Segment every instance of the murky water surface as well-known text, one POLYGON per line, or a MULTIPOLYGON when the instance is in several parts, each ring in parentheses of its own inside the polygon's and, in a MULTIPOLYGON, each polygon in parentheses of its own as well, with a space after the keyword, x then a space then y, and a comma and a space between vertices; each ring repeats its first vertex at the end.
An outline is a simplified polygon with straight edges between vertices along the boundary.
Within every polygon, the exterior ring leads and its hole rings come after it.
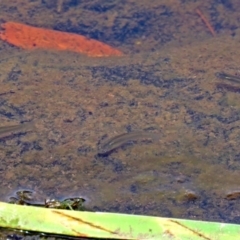
POLYGON ((18 189, 29 189, 37 192, 39 200, 47 197, 60 198, 74 196, 86 197, 86 206, 94 210, 132 213, 170 217, 240 223, 240 147, 240 85, 217 78, 215 72, 226 72, 240 77, 240 35, 237 15, 240 9, 238 1, 233 0, 228 4, 213 0, 205 1, 150 1, 130 1, 78 1, 30 1, 24 4, 20 1, 0 3, 1 18, 7 21, 14 21, 37 26, 82 34, 114 46, 123 51, 125 55, 121 57, 93 58, 75 53, 39 50, 33 51, 22 50, 1 41, 0 72, 0 126, 15 125, 21 122, 34 121, 35 127, 34 131, 13 133, 0 139, 1 148, 0 157, 0 197, 3 202, 18 189), (158 142, 147 140, 129 143, 103 156, 98 154, 99 144, 114 136, 131 131, 143 131, 158 132, 161 136, 158 142), (216 37, 212 36, 208 29, 196 12, 196 8, 201 9, 216 30, 216 37), (230 84, 230 89, 223 85, 230 84))

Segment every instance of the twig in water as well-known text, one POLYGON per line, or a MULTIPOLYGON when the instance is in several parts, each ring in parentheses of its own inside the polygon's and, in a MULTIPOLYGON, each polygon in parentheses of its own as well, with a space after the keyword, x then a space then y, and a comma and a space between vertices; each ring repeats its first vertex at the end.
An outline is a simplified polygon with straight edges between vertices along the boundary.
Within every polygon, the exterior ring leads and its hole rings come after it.
POLYGON ((213 28, 209 22, 205 17, 202 12, 198 9, 196 9, 196 12, 200 17, 207 27, 211 33, 215 38, 216 34, 213 28))

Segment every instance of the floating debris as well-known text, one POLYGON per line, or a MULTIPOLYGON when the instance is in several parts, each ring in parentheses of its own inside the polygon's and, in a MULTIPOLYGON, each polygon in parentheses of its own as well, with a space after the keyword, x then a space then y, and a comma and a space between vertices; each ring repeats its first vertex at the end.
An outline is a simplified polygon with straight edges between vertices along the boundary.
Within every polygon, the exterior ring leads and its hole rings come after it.
POLYGON ((49 29, 39 28, 15 22, 6 22, 0 25, 4 29, 0 33, 0 39, 1 39, 15 46, 25 49, 41 49, 62 50, 71 51, 85 54, 92 57, 120 56, 124 54, 120 51, 106 44, 99 41, 88 38, 77 34, 65 32, 58 31, 49 29))
POLYGON ((49 208, 60 209, 71 210, 84 211, 85 209, 83 205, 83 204, 86 200, 83 198, 79 197, 71 198, 67 198, 63 200, 49 199, 45 199, 44 203, 37 203, 33 201, 33 192, 28 190, 21 190, 16 192, 16 196, 17 197, 13 196, 9 198, 9 203, 14 204, 20 205, 35 206, 49 208))
POLYGON ((45 202, 44 206, 47 208, 63 209, 68 210, 76 210, 83 211, 84 209, 83 204, 85 201, 85 199, 83 198, 78 197, 76 198, 68 198, 61 201, 54 199, 46 199, 45 202))

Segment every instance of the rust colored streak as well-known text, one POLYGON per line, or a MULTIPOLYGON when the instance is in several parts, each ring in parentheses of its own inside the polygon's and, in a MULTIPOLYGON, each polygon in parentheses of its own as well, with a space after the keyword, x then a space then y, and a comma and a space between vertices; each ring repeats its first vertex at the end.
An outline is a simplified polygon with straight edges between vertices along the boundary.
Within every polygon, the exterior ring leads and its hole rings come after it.
POLYGON ((216 34, 213 28, 209 22, 203 14, 199 9, 196 9, 196 12, 200 17, 207 27, 211 33, 215 38, 216 34))
POLYGON ((178 225, 179 225, 184 228, 190 231, 199 237, 203 238, 202 239, 210 240, 212 239, 208 237, 203 235, 203 234, 197 231, 190 228, 175 220, 169 220, 172 222, 178 225))
POLYGON ((108 45, 96 40, 90 39, 80 35, 72 33, 57 31, 49 29, 39 28, 15 22, 6 22, 0 25, 4 29, 0 33, 0 39, 1 39, 15 46, 20 47, 24 49, 33 49, 37 48, 57 50, 66 50, 85 54, 92 57, 120 56, 124 54, 122 52, 108 45))
POLYGON ((55 211, 53 209, 53 212, 57 214, 68 218, 70 221, 73 220, 83 224, 89 225, 91 227, 95 228, 99 230, 105 231, 105 232, 113 234, 117 234, 116 232, 112 231, 109 230, 100 226, 93 224, 90 222, 85 221, 79 218, 76 218, 67 214, 61 212, 55 211))

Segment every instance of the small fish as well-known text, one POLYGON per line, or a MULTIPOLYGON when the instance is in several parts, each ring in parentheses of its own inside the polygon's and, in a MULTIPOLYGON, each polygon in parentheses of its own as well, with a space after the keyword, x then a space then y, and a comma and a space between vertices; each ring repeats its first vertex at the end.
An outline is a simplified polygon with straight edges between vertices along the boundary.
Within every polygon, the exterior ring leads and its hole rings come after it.
POLYGON ((240 89, 239 85, 238 87, 236 86, 224 83, 222 83, 218 82, 217 84, 216 82, 216 87, 219 89, 224 89, 228 91, 236 93, 240 93, 240 89))
POLYGON ((13 132, 20 131, 24 131, 28 129, 33 127, 33 123, 25 123, 23 124, 15 125, 0 127, 0 138, 10 134, 13 132))
POLYGON ((217 73, 214 75, 217 75, 215 76, 221 79, 229 80, 230 81, 240 83, 240 77, 233 75, 222 72, 217 73))
POLYGON ((156 141, 158 141, 160 137, 159 134, 159 133, 148 132, 140 131, 135 131, 137 132, 133 132, 121 134, 109 139, 101 144, 99 148, 98 154, 102 155, 107 154, 116 149, 120 147, 126 143, 130 141, 132 141, 142 139, 150 139, 156 141))

